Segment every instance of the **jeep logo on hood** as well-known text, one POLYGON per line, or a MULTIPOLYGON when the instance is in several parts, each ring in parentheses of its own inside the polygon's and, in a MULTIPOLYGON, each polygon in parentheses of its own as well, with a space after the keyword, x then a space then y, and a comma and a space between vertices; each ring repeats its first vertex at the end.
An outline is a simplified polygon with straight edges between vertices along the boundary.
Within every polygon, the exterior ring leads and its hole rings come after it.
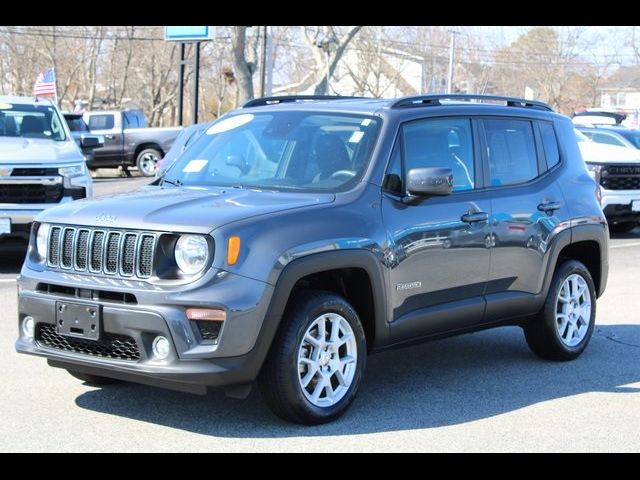
POLYGON ((96 222, 109 223, 115 223, 118 217, 113 215, 104 214, 100 214, 95 217, 96 222))

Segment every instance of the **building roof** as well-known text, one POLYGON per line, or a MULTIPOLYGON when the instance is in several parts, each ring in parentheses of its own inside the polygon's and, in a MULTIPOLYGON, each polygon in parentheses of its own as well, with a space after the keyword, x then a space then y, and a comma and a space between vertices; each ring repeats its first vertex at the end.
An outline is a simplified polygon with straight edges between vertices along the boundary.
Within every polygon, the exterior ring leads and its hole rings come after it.
POLYGON ((629 90, 636 90, 640 91, 640 66, 622 66, 602 83, 602 88, 608 90, 612 89, 629 90))

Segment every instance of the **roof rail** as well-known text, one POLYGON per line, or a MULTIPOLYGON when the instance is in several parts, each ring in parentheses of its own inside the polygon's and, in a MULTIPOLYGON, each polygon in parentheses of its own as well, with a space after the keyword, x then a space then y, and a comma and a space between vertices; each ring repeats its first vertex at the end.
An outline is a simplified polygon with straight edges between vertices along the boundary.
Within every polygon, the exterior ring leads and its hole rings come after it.
POLYGON ((499 101, 506 102, 506 106, 519 107, 524 107, 550 111, 554 110, 547 104, 540 101, 511 97, 487 95, 463 94, 432 94, 430 95, 424 95, 403 97, 390 104, 388 108, 399 108, 415 106, 436 106, 443 105, 441 100, 465 100, 469 101, 474 100, 499 101))
POLYGON ((292 95, 288 96, 278 96, 255 98, 243 104, 242 108, 247 108, 261 106, 284 103, 290 103, 307 101, 330 100, 355 99, 364 99, 369 97, 348 96, 326 95, 292 95))

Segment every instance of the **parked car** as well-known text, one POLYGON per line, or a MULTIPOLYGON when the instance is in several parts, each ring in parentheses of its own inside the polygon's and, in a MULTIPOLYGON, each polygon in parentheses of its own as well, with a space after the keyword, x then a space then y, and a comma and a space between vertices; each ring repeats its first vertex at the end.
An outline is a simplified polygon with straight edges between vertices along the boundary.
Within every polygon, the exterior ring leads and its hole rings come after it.
POLYGON ((624 138, 627 142, 625 146, 631 145, 633 148, 640 149, 640 130, 634 129, 630 129, 622 126, 616 125, 598 125, 596 129, 600 133, 605 132, 617 135, 624 138))
POLYGON ((84 112, 83 117, 91 132, 105 136, 105 145, 95 151, 95 158, 87 164, 91 169, 121 167, 130 176, 129 167, 137 167, 141 175, 149 177, 156 174, 158 163, 169 149, 182 127, 156 128, 148 128, 143 111, 134 109, 99 111, 84 112))
POLYGON ((578 130, 591 140, 597 143, 612 145, 627 148, 636 149, 637 147, 617 131, 603 128, 589 127, 577 127, 578 130))
MULTIPOLYGON (((28 239, 33 218, 42 211, 51 207, 92 196, 92 180, 86 169, 84 157, 70 134, 68 127, 56 105, 49 101, 27 97, 0 96, 0 240, 14 237, 28 239)), ((82 148, 93 148, 99 146, 99 138, 87 134, 81 141, 82 148)))
POLYGON ((69 128, 71 135, 78 145, 87 161, 92 162, 95 156, 95 149, 104 146, 104 136, 97 136, 99 139, 99 145, 96 147, 84 148, 82 145, 83 136, 90 135, 89 129, 83 118, 83 115, 79 113, 63 112, 63 115, 69 128))
POLYGON ((640 224, 640 150, 595 142, 576 129, 576 134, 581 153, 591 175, 600 186, 601 198, 601 204, 612 232, 627 232, 632 230, 640 224))
POLYGON ((19 352, 47 358, 48 363, 94 385, 119 379, 204 394, 209 386, 223 386, 228 396, 245 397, 256 380, 269 407, 284 419, 307 424, 328 423, 350 406, 364 377, 367 354, 385 349, 502 325, 520 325, 533 352, 544 359, 575 360, 587 346, 594 329, 596 301, 606 289, 608 270, 608 235, 606 219, 596 197, 597 186, 584 165, 570 118, 554 113, 546 104, 530 100, 469 95, 427 95, 390 100, 303 96, 256 99, 213 123, 169 168, 159 185, 73 207, 62 207, 40 214, 19 280, 19 352))
POLYGON ((574 113, 572 119, 573 123, 577 125, 587 126, 604 125, 621 125, 626 120, 627 116, 624 112, 615 112, 607 109, 597 108, 591 108, 584 111, 574 113))

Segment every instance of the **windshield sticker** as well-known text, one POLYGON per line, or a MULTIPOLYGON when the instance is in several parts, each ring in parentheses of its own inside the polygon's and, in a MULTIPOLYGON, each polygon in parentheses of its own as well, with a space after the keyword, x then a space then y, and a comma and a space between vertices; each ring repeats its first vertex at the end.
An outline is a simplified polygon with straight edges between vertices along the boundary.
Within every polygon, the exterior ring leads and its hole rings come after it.
POLYGON ((364 132, 360 131, 354 131, 351 136, 348 142, 351 143, 359 143, 362 138, 363 138, 364 134, 364 132))
POLYGON ((14 106, 12 104, 6 103, 0 103, 0 110, 3 110, 10 109, 14 106))
POLYGON ((209 135, 211 135, 228 131, 237 128, 250 122, 254 119, 254 114, 242 114, 238 115, 224 119, 216 123, 209 128, 206 133, 209 135))
POLYGON ((368 119, 363 119, 361 123, 361 126, 367 126, 371 124, 372 123, 372 119, 370 119, 366 118, 368 119))
POLYGON ((182 172, 185 173, 197 173, 201 171, 207 165, 209 161, 207 160, 197 159, 193 159, 195 160, 191 160, 183 169, 182 172))

